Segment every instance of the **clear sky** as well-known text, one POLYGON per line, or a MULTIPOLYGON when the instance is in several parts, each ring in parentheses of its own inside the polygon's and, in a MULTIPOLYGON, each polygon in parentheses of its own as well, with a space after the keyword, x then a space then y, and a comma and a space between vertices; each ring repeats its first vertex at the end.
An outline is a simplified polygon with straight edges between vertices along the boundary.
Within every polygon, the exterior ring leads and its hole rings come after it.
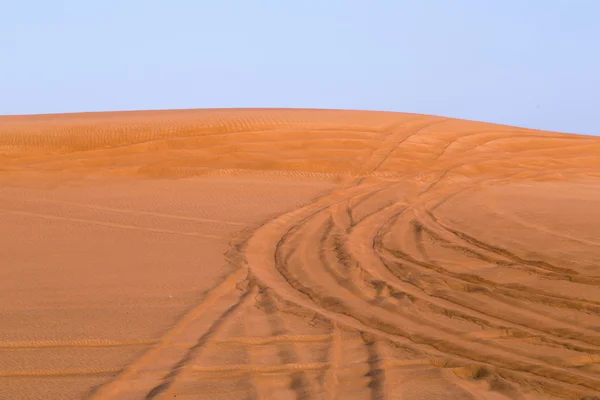
POLYGON ((4 1, 0 9, 0 114, 19 114, 142 109, 249 107, 285 107, 368 109, 425 113, 567 132, 600 134, 600 0, 171 0, 53 0, 4 1))

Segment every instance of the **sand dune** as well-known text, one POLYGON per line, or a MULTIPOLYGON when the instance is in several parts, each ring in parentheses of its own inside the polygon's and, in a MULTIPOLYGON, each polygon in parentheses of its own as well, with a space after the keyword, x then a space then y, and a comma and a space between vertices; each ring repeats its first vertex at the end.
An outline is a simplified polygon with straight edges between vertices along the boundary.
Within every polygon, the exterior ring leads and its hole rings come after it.
POLYGON ((547 132, 415 114, 317 110, 193 110, 0 117, 0 399, 239 399, 594 399, 600 392, 600 138, 547 132))

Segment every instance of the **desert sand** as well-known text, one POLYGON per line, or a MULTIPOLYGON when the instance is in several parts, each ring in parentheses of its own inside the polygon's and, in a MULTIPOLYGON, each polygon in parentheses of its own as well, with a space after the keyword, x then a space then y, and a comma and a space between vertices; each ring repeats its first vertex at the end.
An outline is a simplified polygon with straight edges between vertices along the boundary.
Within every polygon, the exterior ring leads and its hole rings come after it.
POLYGON ((222 110, 216 109, 0 117, 0 399, 464 399, 592 399, 600 397, 600 137, 548 132, 416 114, 346 111, 266 109, 222 110))

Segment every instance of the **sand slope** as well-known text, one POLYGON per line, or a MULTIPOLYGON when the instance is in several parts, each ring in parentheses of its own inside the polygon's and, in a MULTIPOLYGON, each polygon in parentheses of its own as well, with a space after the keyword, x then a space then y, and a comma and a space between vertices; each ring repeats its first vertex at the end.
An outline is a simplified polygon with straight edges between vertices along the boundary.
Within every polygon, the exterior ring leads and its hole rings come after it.
POLYGON ((285 398, 361 399, 592 399, 600 393, 600 138, 546 132, 414 114, 315 110, 185 110, 175 111, 0 117, 0 398, 189 399, 285 398))

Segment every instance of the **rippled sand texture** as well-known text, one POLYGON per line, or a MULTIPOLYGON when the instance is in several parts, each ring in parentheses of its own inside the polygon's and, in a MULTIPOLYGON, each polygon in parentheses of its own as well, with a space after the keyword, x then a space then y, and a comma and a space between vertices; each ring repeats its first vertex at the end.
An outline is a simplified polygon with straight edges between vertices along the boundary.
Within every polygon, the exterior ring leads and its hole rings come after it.
POLYGON ((177 111, 0 117, 0 398, 10 399, 313 399, 592 399, 600 397, 600 138, 538 131, 414 114, 301 110, 185 110, 177 111))

